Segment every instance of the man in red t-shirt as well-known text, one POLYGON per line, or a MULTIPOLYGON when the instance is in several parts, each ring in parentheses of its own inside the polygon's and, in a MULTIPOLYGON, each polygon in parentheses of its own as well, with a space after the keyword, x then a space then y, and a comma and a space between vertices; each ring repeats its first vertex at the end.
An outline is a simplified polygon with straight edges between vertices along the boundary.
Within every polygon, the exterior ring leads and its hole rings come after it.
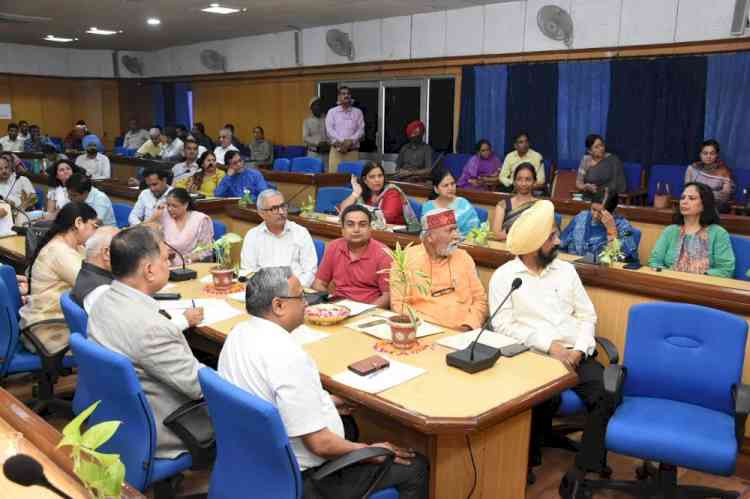
POLYGON ((380 242, 371 238, 371 212, 365 207, 355 204, 347 207, 341 214, 342 237, 331 242, 327 245, 324 257, 312 286, 317 291, 329 291, 334 298, 345 298, 360 302, 373 304, 378 307, 388 309, 390 301, 389 286, 386 273, 380 271, 390 267, 392 258, 385 252, 386 246, 380 242))

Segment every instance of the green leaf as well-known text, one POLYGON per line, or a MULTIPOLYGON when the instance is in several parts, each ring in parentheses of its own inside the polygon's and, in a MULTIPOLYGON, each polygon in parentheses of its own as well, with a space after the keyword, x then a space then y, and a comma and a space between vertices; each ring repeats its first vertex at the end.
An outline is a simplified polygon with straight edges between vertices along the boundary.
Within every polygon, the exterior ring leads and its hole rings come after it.
POLYGON ((101 401, 99 400, 94 403, 87 408, 65 426, 62 431, 63 435, 71 438, 73 442, 79 442, 81 438, 80 428, 82 424, 90 415, 94 411, 101 401))
POLYGON ((80 444, 80 435, 76 436, 63 435, 63 437, 57 445, 56 448, 67 446, 76 446, 80 444))
POLYGON ((86 450, 85 452, 104 465, 107 466, 120 461, 120 454, 101 453, 96 451, 90 450, 86 450))
POLYGON ((118 460, 105 468, 105 478, 103 482, 101 491, 104 495, 112 497, 119 497, 125 477, 126 470, 124 464, 118 460))
POLYGON ((120 421, 107 421, 95 425, 88 429, 82 436, 81 443, 86 448, 94 450, 103 444, 111 438, 117 430, 120 424, 120 421))
POLYGON ((77 476, 85 483, 91 487, 95 487, 97 483, 104 481, 106 479, 106 475, 104 471, 104 468, 97 463, 90 462, 84 459, 83 458, 80 462, 77 470, 75 470, 77 476))
POLYGON ((229 244, 233 244, 235 243, 242 242, 242 237, 235 233, 228 233, 223 236, 222 236, 221 240, 229 244))

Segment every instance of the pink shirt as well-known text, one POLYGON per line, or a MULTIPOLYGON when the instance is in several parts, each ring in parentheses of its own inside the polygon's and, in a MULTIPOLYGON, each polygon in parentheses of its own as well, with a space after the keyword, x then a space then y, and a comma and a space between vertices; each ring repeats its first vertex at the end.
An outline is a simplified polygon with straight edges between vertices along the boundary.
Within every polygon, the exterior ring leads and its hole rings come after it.
POLYGON ((392 260, 384 250, 385 244, 371 238, 365 251, 358 259, 352 261, 346 240, 340 238, 329 243, 326 248, 325 254, 317 273, 316 277, 327 284, 333 282, 335 286, 334 297, 346 298, 365 303, 373 303, 384 293, 390 290, 386 273, 377 274, 380 270, 389 268, 392 260))
POLYGON ((327 135, 332 143, 340 142, 347 139, 353 141, 353 148, 359 148, 359 142, 364 135, 365 126, 362 110, 352 107, 345 111, 341 106, 337 106, 328 111, 325 121, 327 135))
MULTIPOLYGON (((192 254, 199 245, 211 244, 213 241, 213 225, 210 217, 203 213, 196 211, 189 211, 187 215, 188 219, 183 229, 179 229, 175 221, 168 213, 166 209, 164 209, 160 222, 163 228, 165 241, 183 254, 188 262, 201 260, 211 255, 212 250, 210 249, 192 254)), ((182 264, 180 257, 176 255, 171 263, 174 265, 178 265, 182 264)))

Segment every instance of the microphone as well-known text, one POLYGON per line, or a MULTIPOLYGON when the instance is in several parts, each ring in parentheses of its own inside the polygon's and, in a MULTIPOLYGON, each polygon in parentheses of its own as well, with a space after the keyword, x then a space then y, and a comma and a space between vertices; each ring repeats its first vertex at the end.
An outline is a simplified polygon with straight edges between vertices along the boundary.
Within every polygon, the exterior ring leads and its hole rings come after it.
POLYGON ((477 336, 470 346, 465 349, 453 352, 446 355, 446 361, 449 366, 454 367, 468 373, 473 374, 491 368, 496 362, 500 355, 500 350, 483 344, 479 344, 478 341, 483 332, 489 327, 495 316, 509 298, 514 291, 521 287, 522 283, 522 278, 515 278, 511 285, 511 289, 490 317, 486 320, 477 336))
POLYGON ((6 460, 3 466, 3 473, 10 481, 26 487, 34 485, 38 485, 48 489, 65 499, 72 499, 71 497, 50 483, 44 474, 42 466, 36 459, 24 454, 17 454, 6 460))
POLYGON ((186 268, 185 258, 182 253, 170 244, 164 240, 162 241, 179 256, 182 262, 182 268, 174 269, 170 270, 169 281, 178 282, 190 280, 197 278, 197 272, 193 270, 186 268))

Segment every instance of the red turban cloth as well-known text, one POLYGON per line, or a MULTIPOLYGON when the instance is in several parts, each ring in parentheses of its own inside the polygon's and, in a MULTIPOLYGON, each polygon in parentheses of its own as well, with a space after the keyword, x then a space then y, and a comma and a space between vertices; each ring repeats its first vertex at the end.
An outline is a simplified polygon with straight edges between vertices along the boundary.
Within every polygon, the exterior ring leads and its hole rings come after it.
POLYGON ((419 130, 419 134, 424 133, 425 127, 425 126, 421 121, 417 120, 410 122, 406 127, 406 134, 407 136, 411 136, 416 130, 419 130))

